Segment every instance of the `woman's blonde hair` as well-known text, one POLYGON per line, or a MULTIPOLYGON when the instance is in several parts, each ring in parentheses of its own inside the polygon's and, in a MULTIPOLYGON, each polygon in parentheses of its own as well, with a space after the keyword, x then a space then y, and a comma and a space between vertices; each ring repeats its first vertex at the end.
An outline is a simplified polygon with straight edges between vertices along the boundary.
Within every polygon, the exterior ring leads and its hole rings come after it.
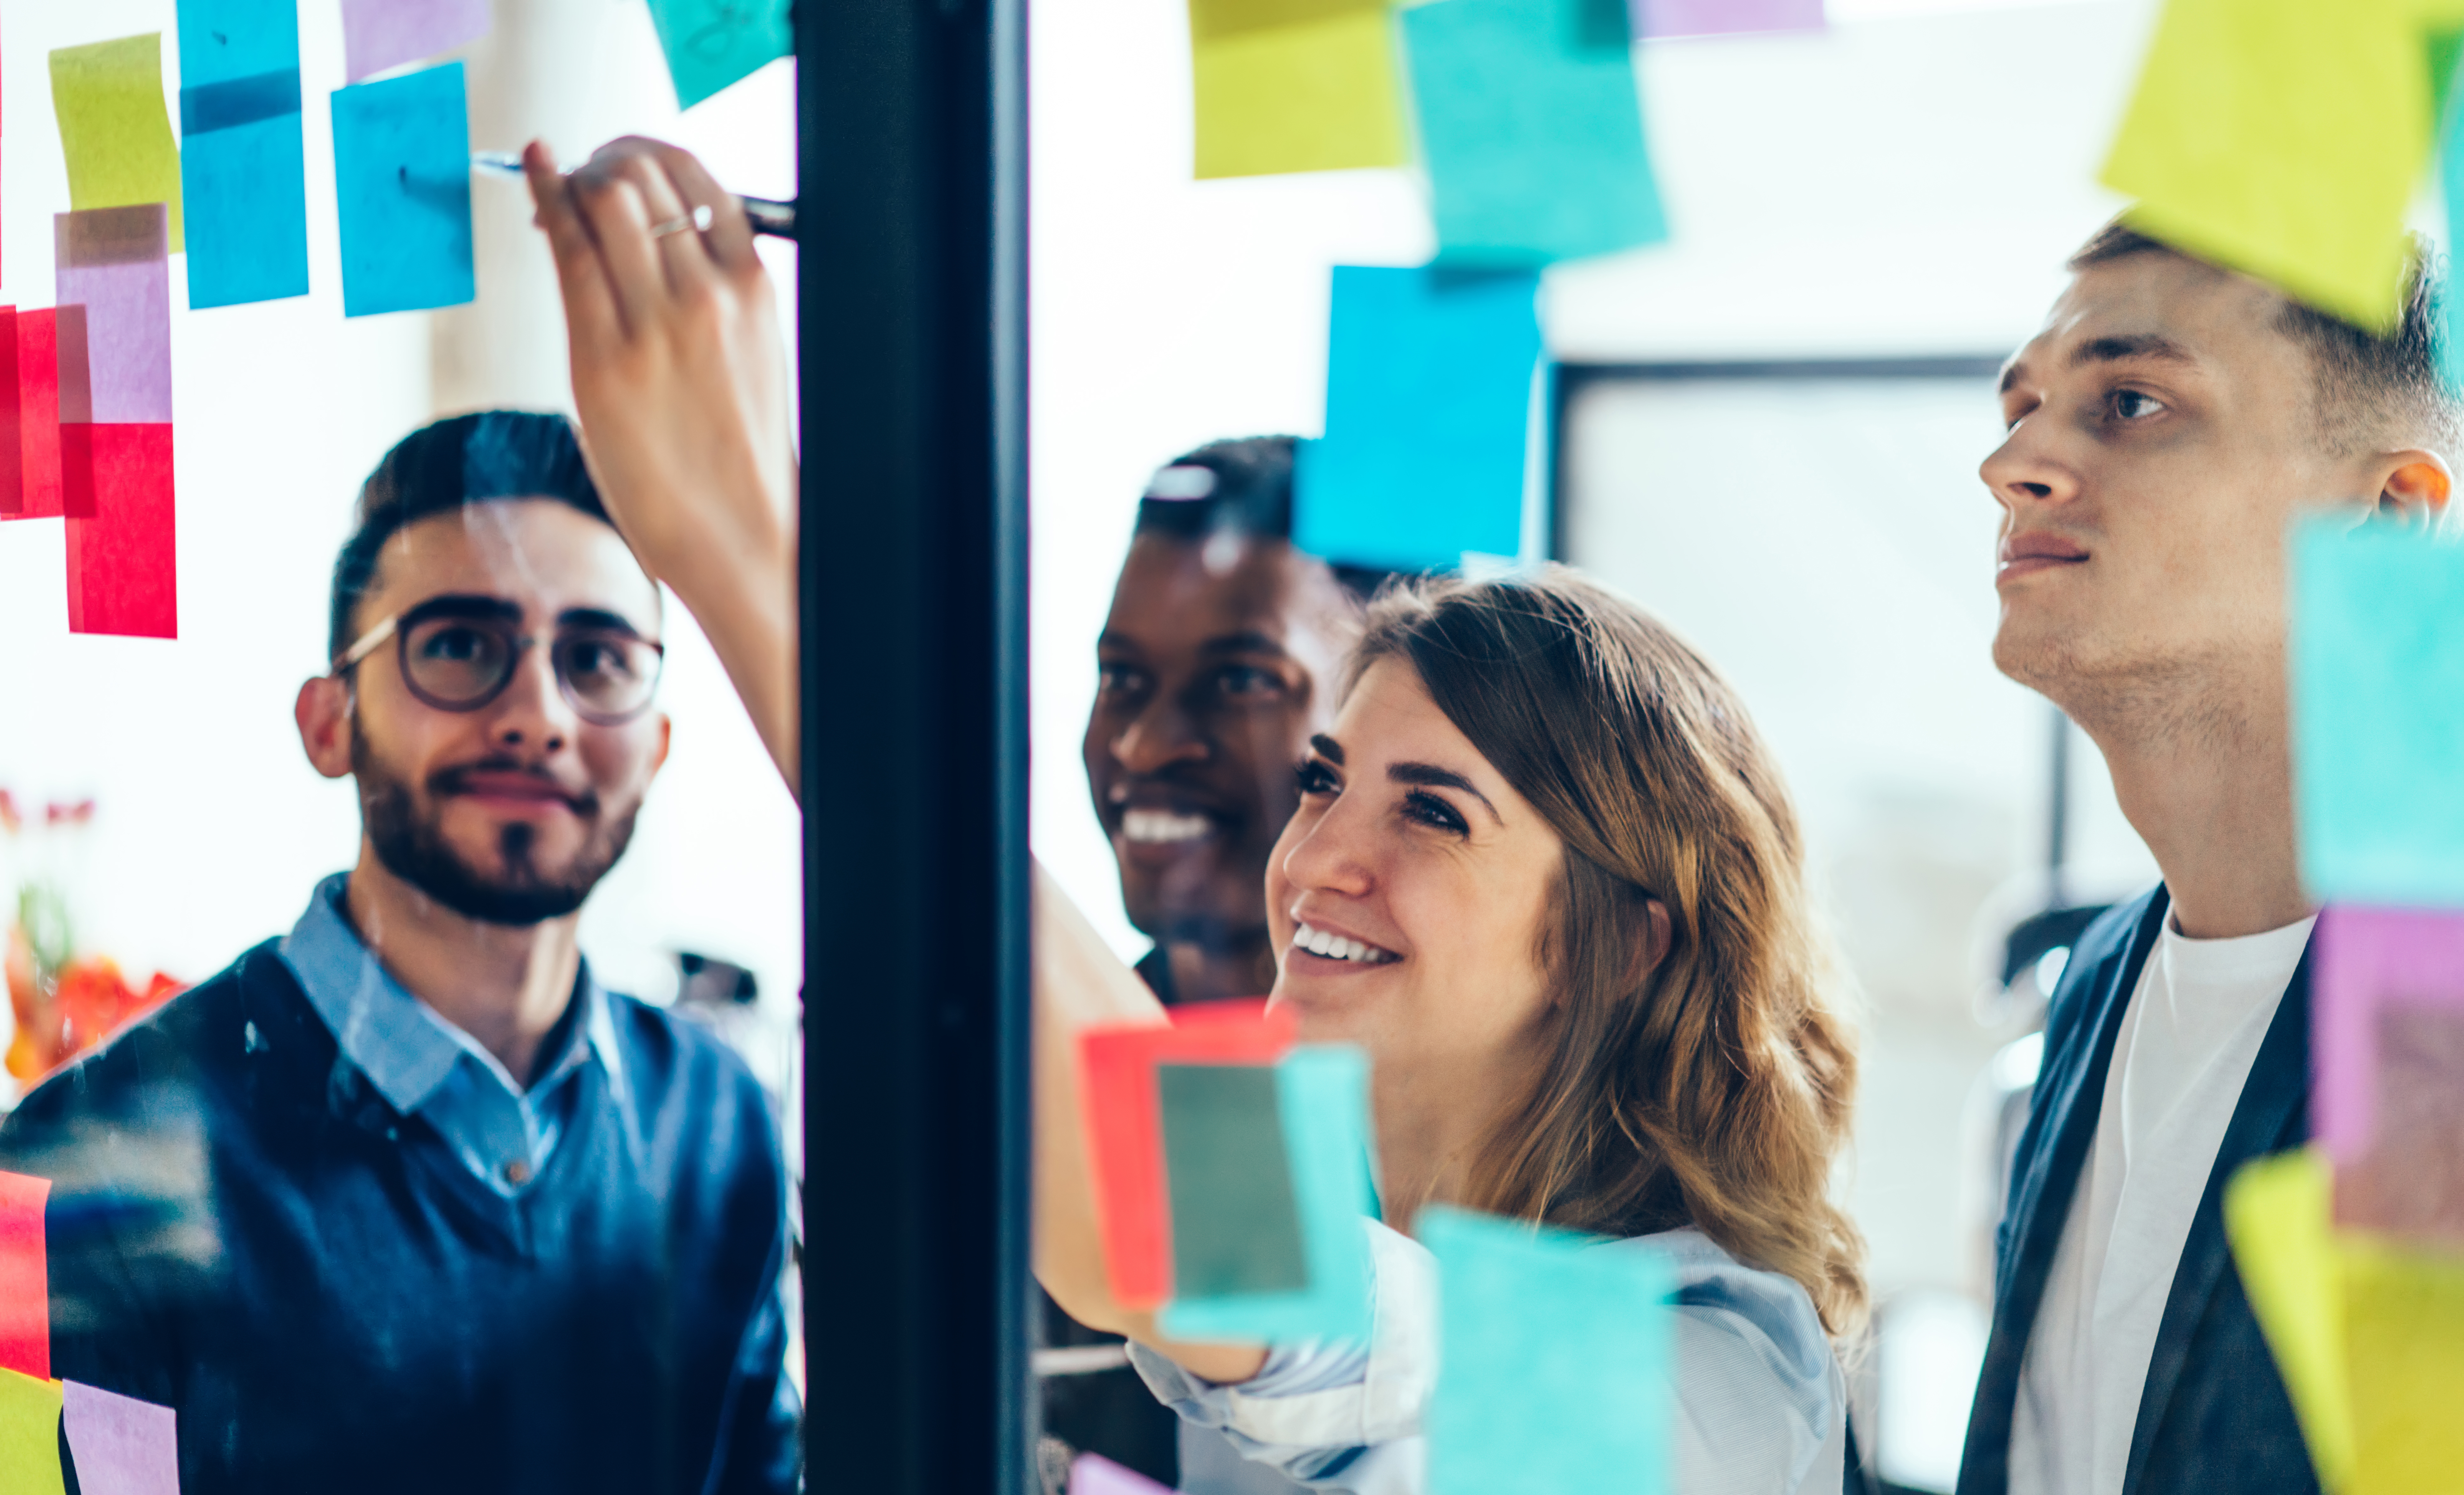
POLYGON ((1786 1274, 1804 1286, 1835 1336, 1857 1329, 1865 1311, 1861 1236, 1829 1196, 1833 1164, 1845 1140, 1856 1071, 1855 1035, 1839 1007, 1839 965, 1807 904, 1798 824, 1779 773, 1734 693, 1699 654, 1638 607, 1571 570, 1554 566, 1531 578, 1491 582, 1426 581, 1392 586, 1375 602, 1346 688, 1383 658, 1408 662, 1445 716, 1561 836, 1565 861, 1537 955, 1559 998, 1544 1062, 1533 1088, 1493 1134, 1460 1203, 1475 1209, 1624 1237, 1692 1224, 1747 1264, 1786 1274), (1666 906, 1673 939, 1648 974, 1651 898, 1666 906))

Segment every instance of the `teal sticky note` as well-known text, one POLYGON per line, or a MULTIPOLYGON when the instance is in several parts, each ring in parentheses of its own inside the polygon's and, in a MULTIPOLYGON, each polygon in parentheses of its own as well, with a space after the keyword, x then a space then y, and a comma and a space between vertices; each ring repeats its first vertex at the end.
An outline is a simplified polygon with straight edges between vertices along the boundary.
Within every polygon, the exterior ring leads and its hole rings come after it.
MULTIPOLYGON (((1278 1343, 1313 1339, 1366 1339, 1370 1329, 1370 1265, 1362 1220, 1375 1211, 1371 1183, 1367 1058, 1359 1049, 1345 1045, 1302 1045, 1270 1069, 1291 1195, 1297 1208, 1307 1281, 1291 1289, 1192 1296, 1177 1279, 1175 1298, 1161 1308, 1158 1325, 1169 1336, 1201 1342, 1278 1343)), ((1176 1206, 1175 1236, 1177 1253, 1181 1222, 1176 1206)))
POLYGON ((1660 242, 1667 237, 1665 217, 1649 160, 1631 55, 1625 48, 1586 45, 1585 0, 1439 0, 1399 11, 1442 266, 1535 266, 1660 242))
POLYGON ((188 303, 193 310, 305 295, 309 289, 300 87, 296 0, 180 0, 177 12, 181 67, 182 187, 186 205, 188 303))
POLYGON ((2445 324, 2441 354, 2443 370, 2451 390, 2464 390, 2464 304, 2460 304, 2456 249, 2464 244, 2464 93, 2455 86, 2459 67, 2464 67, 2464 33, 2445 32, 2431 34, 2428 50, 2437 114, 2439 170, 2447 212, 2448 251, 2443 310, 2445 324))
POLYGON ((1303 550, 1339 562, 1398 570, 1452 569, 1465 552, 1509 557, 1520 553, 1527 472, 1535 409, 1534 380, 1543 352, 1535 273, 1464 274, 1438 270, 1337 266, 1332 272, 1325 438, 1302 444, 1295 476, 1294 542, 1303 550))
POLYGON ((331 95, 345 316, 358 316, 463 304, 475 297, 470 187, 470 150, 463 66, 455 62, 382 80, 346 86, 331 95))
POLYGON ((669 65, 680 106, 689 108, 793 50, 789 0, 649 0, 650 14, 669 65))
POLYGON ((1160 1065, 1156 1071, 1172 1234, 1175 1294, 1197 1299, 1303 1288, 1308 1281, 1297 1209, 1277 1103, 1275 1070, 1266 1065, 1160 1065))
POLYGON ((1502 1491, 1619 1491, 1623 1495, 1650 1495, 1672 1488, 1669 1424, 1673 1400, 1671 1274, 1660 1257, 1644 1248, 1433 1206, 1420 1212, 1417 1235, 1437 1260, 1440 1297, 1441 1372, 1426 1416, 1428 1495, 1496 1495, 1502 1491))
POLYGON ((2290 546, 2290 675, 2297 831, 2303 882, 2317 900, 2412 907, 2464 907, 2464 547, 2374 524, 2351 529, 2351 519, 2321 517, 2296 524, 2290 546))

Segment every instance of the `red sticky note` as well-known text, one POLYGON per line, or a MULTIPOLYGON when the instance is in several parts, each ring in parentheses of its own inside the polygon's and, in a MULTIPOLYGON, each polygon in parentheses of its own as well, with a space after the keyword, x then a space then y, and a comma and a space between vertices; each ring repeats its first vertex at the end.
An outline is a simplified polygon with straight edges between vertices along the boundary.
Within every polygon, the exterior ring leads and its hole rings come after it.
POLYGON ((0 518, 21 517, 25 506, 18 368, 16 352, 18 317, 14 306, 0 306, 0 518))
POLYGON ((40 1379, 50 1378, 48 1283, 44 1217, 50 1180, 0 1171, 0 1367, 40 1379))
POLYGON ((15 316, 15 357, 23 504, 16 514, 0 513, 0 519, 57 517, 63 515, 58 433, 58 383, 55 311, 47 309, 21 311, 15 316))
POLYGON ((1082 1119, 1087 1130, 1097 1213, 1111 1289, 1120 1306, 1133 1308, 1157 1308, 1173 1295, 1172 1246, 1156 1066, 1160 1063, 1272 1064, 1298 1042, 1289 1011, 1254 1000, 1191 1004, 1171 1009, 1172 1026, 1116 1026, 1092 1028, 1081 1036, 1082 1119))
POLYGON ((77 518, 74 506, 69 512, 66 553, 71 632, 177 638, 172 426, 167 423, 64 425, 61 429, 63 471, 88 486, 93 517, 77 518))

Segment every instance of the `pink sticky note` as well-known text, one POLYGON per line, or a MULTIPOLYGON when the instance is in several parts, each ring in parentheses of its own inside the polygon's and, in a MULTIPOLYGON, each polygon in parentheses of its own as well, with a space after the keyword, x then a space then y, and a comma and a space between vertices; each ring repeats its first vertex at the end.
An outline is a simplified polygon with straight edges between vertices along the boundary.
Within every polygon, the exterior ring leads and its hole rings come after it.
POLYGON ((2337 906, 2322 912, 2313 943, 2313 1130, 2335 1164, 2334 1215, 2339 1224, 2449 1243, 2464 1243, 2464 912, 2337 906))
POLYGON ((1173 1495, 1168 1487, 1094 1454, 1081 1454, 1071 1465, 1067 1495, 1173 1495))
POLYGON ((63 512, 58 444, 58 400, 59 371, 56 357, 56 313, 51 308, 19 312, 15 319, 19 430, 23 501, 17 513, 0 512, 0 519, 60 517, 63 512))
POLYGON ((0 518, 23 517, 25 507, 23 421, 17 356, 18 318, 14 306, 0 307, 0 518))
POLYGON ((63 1420, 80 1489, 87 1495, 177 1495, 179 1484, 175 1410, 68 1380, 63 1383, 63 1420))
MULTIPOLYGON (((177 638, 177 605, 172 426, 160 423, 63 426, 63 472, 90 475, 92 517, 68 518, 66 562, 71 632, 177 638)), ((87 495, 72 493, 71 505, 87 495)))
POLYGON ((1746 33, 1820 30, 1825 26, 1824 0, 1635 0, 1642 37, 1655 38, 1746 33))
POLYGON ((379 72, 441 54, 479 38, 489 32, 492 23, 489 0, 342 0, 341 11, 346 58, 346 81, 355 82, 379 72))
POLYGON ((44 1215, 50 1180, 0 1171, 0 1367, 40 1379, 50 1378, 47 1264, 44 1215))

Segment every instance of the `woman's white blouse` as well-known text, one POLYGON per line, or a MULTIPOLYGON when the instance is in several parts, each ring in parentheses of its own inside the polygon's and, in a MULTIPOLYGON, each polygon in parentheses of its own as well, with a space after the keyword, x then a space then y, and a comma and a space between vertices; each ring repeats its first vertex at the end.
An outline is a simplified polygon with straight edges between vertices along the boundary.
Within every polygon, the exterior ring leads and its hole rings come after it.
MULTIPOLYGON (((1667 1261, 1678 1285, 1670 1396, 1678 1495, 1812 1495, 1840 1488, 1845 1437, 1845 1384, 1817 1314, 1805 1290, 1790 1277, 1745 1267, 1697 1230, 1683 1229, 1601 1244, 1602 1251, 1648 1247, 1667 1261)), ((1258 1376, 1234 1386, 1209 1383, 1144 1346, 1130 1346, 1132 1361, 1157 1396, 1190 1422, 1221 1429, 1242 1452, 1311 1488, 1363 1495, 1419 1495, 1424 1486, 1420 1416, 1435 1386, 1438 1360, 1434 1260, 1420 1244, 1375 1221, 1364 1221, 1370 1233, 1375 1278, 1372 1342, 1312 1342, 1274 1348, 1258 1376)))

